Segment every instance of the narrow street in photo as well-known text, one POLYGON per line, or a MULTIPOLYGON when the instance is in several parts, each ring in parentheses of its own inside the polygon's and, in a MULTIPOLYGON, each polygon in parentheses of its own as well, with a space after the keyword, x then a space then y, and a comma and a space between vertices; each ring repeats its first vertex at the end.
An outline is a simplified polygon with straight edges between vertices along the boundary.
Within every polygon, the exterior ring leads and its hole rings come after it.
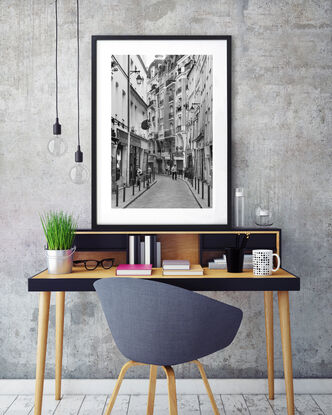
POLYGON ((198 208, 200 207, 188 186, 182 179, 175 180, 169 175, 167 176, 157 176, 157 183, 148 191, 143 194, 133 202, 126 207, 131 208, 147 208, 145 207, 154 208, 198 208))

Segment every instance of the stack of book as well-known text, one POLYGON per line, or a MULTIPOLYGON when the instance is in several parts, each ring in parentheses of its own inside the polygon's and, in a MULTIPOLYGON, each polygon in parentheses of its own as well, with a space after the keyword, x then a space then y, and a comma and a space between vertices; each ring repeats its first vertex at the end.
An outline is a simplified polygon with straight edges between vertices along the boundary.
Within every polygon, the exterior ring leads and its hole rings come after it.
MULTIPOLYGON (((223 256, 219 258, 215 258, 213 261, 208 263, 209 269, 227 269, 227 266, 226 255, 223 255, 223 256)), ((246 254, 245 253, 244 258, 243 269, 251 269, 253 268, 252 261, 252 255, 246 254)))
POLYGON ((121 264, 117 267, 116 274, 116 275, 121 276, 150 276, 152 272, 152 266, 151 264, 145 265, 147 264, 121 264))
POLYGON ((227 266, 226 257, 224 254, 223 256, 219 258, 215 258, 213 261, 208 263, 209 269, 227 269, 227 266))
POLYGON ((199 265, 190 265, 190 262, 186 260, 164 260, 163 263, 163 275, 168 276, 177 275, 192 276, 203 275, 203 268, 199 265))

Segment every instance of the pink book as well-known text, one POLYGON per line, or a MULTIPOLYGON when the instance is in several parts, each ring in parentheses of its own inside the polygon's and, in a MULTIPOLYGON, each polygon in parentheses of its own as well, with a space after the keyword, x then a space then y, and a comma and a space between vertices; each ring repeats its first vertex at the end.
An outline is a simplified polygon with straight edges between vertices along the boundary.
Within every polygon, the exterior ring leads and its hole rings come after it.
POLYGON ((117 266, 116 275, 138 276, 139 275, 147 276, 151 275, 152 271, 152 265, 150 264, 121 264, 117 266))

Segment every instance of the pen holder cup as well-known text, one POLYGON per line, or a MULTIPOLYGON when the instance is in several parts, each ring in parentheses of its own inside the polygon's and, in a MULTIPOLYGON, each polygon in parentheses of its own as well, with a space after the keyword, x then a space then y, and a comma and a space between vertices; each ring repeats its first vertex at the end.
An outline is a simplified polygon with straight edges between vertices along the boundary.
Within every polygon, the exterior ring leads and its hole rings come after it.
POLYGON ((227 271, 233 273, 238 273, 243 272, 244 251, 244 249, 234 248, 227 248, 225 249, 226 255, 227 267, 227 271))

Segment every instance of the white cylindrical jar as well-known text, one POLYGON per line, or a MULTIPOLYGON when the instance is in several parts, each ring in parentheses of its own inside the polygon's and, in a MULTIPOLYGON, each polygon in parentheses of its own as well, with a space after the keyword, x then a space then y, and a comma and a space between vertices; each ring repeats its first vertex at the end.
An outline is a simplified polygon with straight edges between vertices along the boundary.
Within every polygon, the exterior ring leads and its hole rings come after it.
POLYGON ((234 223, 235 227, 240 227, 240 228, 244 227, 244 189, 243 187, 239 187, 235 189, 234 206, 234 223))

